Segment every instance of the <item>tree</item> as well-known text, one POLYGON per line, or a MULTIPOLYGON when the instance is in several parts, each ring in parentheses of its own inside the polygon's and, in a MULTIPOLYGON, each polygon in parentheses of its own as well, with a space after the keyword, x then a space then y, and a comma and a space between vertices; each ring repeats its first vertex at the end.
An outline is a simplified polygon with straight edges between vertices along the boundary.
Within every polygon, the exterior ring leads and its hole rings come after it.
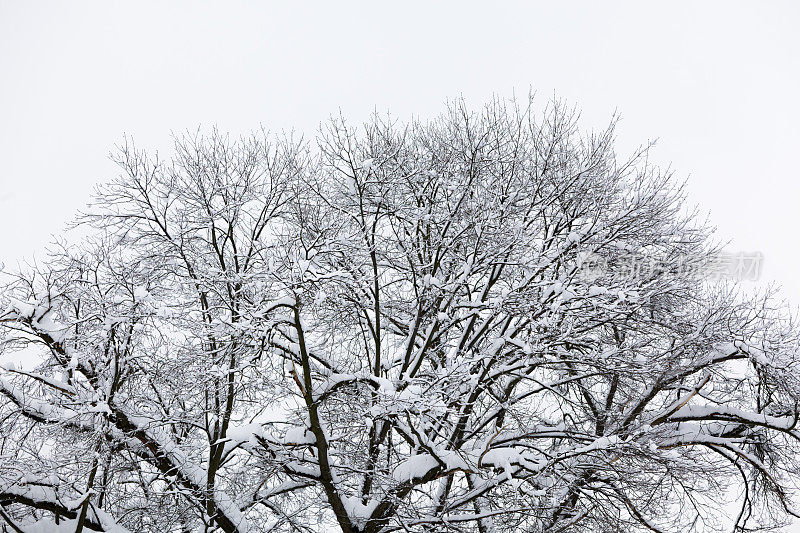
POLYGON ((102 189, 78 222, 94 229, 80 245, 56 245, 44 263, 7 276, 2 292, 2 350, 38 349, 42 360, 36 369, 6 367, 0 374, 0 513, 9 531, 62 527, 67 531, 420 531, 507 532, 699 530, 716 527, 730 497, 740 502, 734 528, 773 524, 790 514, 798 467, 798 336, 790 316, 768 296, 745 298, 735 286, 702 276, 717 251, 711 230, 684 209, 684 194, 671 175, 649 164, 647 147, 623 161, 613 151, 614 124, 601 133, 581 133, 574 113, 556 102, 541 111, 498 99, 476 113, 457 101, 435 120, 404 125, 377 117, 359 129, 333 119, 312 144, 261 132, 235 141, 219 133, 178 136, 169 161, 124 144, 115 154, 122 175, 102 189))

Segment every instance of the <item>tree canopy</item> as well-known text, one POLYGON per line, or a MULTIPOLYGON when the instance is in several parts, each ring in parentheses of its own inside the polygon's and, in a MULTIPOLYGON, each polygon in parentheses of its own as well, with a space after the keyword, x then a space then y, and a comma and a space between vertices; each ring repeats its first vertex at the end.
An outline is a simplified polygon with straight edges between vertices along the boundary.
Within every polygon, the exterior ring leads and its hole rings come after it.
POLYGON ((103 187, 78 222, 93 229, 79 244, 55 245, 44 262, 6 273, 0 296, 0 353, 38 353, 37 367, 0 369, 0 515, 9 531, 63 531, 410 532, 703 531, 725 523, 736 530, 778 523, 791 514, 798 471, 798 334, 789 314, 768 295, 744 298, 735 285, 707 278, 704 269, 717 251, 712 230, 687 209, 680 183, 648 161, 648 146, 623 159, 614 152, 614 123, 601 132, 582 132, 574 112, 558 102, 536 111, 532 104, 495 100, 475 112, 457 100, 435 119, 405 123, 377 116, 359 128, 333 118, 311 142, 265 133, 234 139, 217 132, 180 135, 166 160, 126 142, 114 154, 121 175, 103 187))

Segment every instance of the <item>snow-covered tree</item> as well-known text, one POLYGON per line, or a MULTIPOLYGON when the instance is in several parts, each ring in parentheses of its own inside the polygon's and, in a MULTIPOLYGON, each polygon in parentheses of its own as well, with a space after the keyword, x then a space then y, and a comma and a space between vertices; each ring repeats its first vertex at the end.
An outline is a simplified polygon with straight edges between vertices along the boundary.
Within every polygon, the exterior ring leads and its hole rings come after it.
POLYGON ((509 532, 710 530, 725 522, 736 528, 773 524, 790 515, 798 468, 799 339, 790 316, 769 297, 744 297, 734 286, 703 277, 716 251, 711 230, 684 208, 684 194, 671 176, 648 163, 647 149, 620 160, 613 150, 613 125, 600 133, 582 133, 569 109, 555 103, 536 113, 527 105, 497 101, 474 113, 458 101, 436 120, 406 124, 378 117, 359 129, 333 119, 312 144, 261 133, 234 141, 217 133, 179 137, 168 161, 125 144, 116 153, 121 175, 101 190, 79 222, 92 231, 80 244, 54 246, 46 261, 7 276, 0 295, 0 352, 39 358, 39 365, 0 369, 0 515, 7 531, 178 531, 509 532))

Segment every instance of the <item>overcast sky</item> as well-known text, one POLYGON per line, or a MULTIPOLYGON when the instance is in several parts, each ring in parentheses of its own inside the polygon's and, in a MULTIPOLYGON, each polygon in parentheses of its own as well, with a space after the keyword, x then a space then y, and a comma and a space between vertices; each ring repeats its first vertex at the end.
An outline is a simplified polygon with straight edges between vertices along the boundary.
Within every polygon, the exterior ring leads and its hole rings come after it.
POLYGON ((800 13, 797 2, 647 3, 482 3, 457 2, 327 3, 175 2, 0 2, 0 260, 9 265, 38 253, 87 200, 93 185, 116 174, 106 155, 126 132, 141 146, 164 147, 171 132, 211 125, 236 133, 263 126, 313 134, 318 123, 339 110, 357 122, 376 109, 404 118, 437 114, 446 99, 462 95, 477 107, 494 93, 504 97, 534 89, 543 100, 555 94, 580 107, 587 126, 603 126, 617 109, 623 118, 618 131, 621 151, 651 139, 660 139, 653 158, 689 180, 690 199, 707 212, 733 250, 761 251, 765 258, 763 278, 784 284, 787 296, 800 303, 796 233, 800 226, 798 157, 800 113, 799 33, 800 13))
POLYGON ((292 129, 312 136, 319 122, 337 111, 358 122, 377 109, 402 118, 430 116, 442 110, 445 100, 462 95, 476 107, 493 96, 525 95, 532 87, 543 101, 555 95, 580 107, 586 126, 603 126, 617 109, 623 118, 617 134, 622 152, 658 137, 654 160, 688 179, 690 199, 708 213, 732 251, 761 251, 765 257, 763 280, 779 282, 795 305, 800 304, 800 258, 796 235, 800 225, 800 31, 799 2, 664 2, 658 7, 640 2, 505 3, 493 2, 290 3, 246 2, 0 2, 0 261, 10 266, 41 253, 45 245, 89 198, 92 187, 116 174, 106 155, 126 132, 141 146, 167 147, 171 132, 213 125, 238 134, 263 125, 271 130, 292 129))

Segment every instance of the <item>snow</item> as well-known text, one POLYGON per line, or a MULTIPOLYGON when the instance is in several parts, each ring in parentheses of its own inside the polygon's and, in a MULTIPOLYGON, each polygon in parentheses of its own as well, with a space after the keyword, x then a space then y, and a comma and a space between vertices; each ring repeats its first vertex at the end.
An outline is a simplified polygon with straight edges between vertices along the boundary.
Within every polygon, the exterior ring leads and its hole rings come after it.
POLYGON ((772 360, 768 357, 766 355, 764 351, 750 344, 738 340, 733 343, 734 347, 750 356, 753 361, 766 366, 771 364, 772 360))
POLYGON ((347 192, 352 195, 358 195, 358 183, 355 177, 345 173, 344 176, 344 182, 343 184, 346 191, 347 192))
POLYGON ((378 391, 382 394, 387 395, 395 393, 396 389, 393 382, 388 379, 381 377, 374 376, 370 376, 369 380, 378 385, 378 391))
POLYGON ((502 337, 497 337, 492 339, 491 343, 488 348, 488 353, 493 355, 500 351, 504 347, 506 340, 502 337))
POLYGON ((398 481, 408 481, 415 478, 421 478, 431 470, 439 466, 439 462, 430 454, 417 454, 411 456, 400 463, 396 466, 392 474, 393 478, 398 481))
POLYGON ((111 300, 112 304, 118 305, 123 303, 126 301, 126 297, 124 295, 120 294, 115 294, 111 300))
POLYGON ((577 297, 575 293, 572 289, 565 288, 558 297, 558 301, 561 303, 565 303, 577 297))
POLYGON ((790 429, 795 422, 794 417, 776 417, 761 413, 750 412, 732 407, 711 405, 707 406, 689 405, 685 405, 671 415, 674 418, 696 418, 700 419, 714 417, 719 417, 744 420, 751 423, 783 429, 790 429))
POLYGON ((502 468, 502 473, 505 480, 511 482, 513 478, 514 469, 511 467, 512 462, 524 462, 518 451, 512 448, 495 448, 484 453, 481 460, 481 464, 493 465, 502 468))
POLYGON ((551 295, 556 296, 562 292, 563 288, 563 283, 560 281, 556 281, 543 289, 541 300, 544 301, 548 299, 551 295))
POLYGON ((719 352, 724 355, 730 355, 734 354, 739 350, 735 343, 731 342, 724 342, 726 343, 721 343, 715 346, 715 349, 719 352))
POLYGON ((438 449, 434 447, 431 449, 435 456, 428 453, 414 454, 402 461, 397 465, 392 473, 392 477, 398 481, 408 481, 412 479, 419 479, 435 468, 441 467, 449 471, 464 470, 470 470, 469 466, 462 456, 456 451, 444 449, 438 449))
POLYGON ((398 394, 396 399, 403 402, 414 402, 419 401, 420 398, 423 397, 424 389, 421 385, 417 384, 411 384, 405 388, 398 394))
POLYGON ((66 422, 77 418, 77 412, 66 408, 60 408, 25 393, 10 382, 2 377, 0 377, 0 391, 4 391, 9 396, 14 398, 15 403, 21 406, 25 412, 32 413, 40 417, 51 421, 62 422, 66 422))
POLYGON ((256 435, 260 435, 262 429, 260 424, 256 423, 251 423, 240 426, 231 425, 227 430, 226 437, 233 443, 242 443, 247 442, 254 438, 256 435))
POLYGON ((596 439, 588 445, 575 450, 575 453, 584 453, 616 447, 620 442, 620 437, 613 435, 611 436, 603 436, 596 439))
MULTIPOLYGON (((15 494, 37 502, 60 502, 68 509, 77 509, 92 492, 80 495, 76 498, 61 500, 52 488, 40 486, 10 486, 0 488, 5 494, 15 494)), ((56 533, 60 532, 71 533, 75 531, 77 519, 69 520, 62 519, 58 525, 52 520, 43 518, 32 522, 22 522, 23 530, 27 533, 56 533)), ((130 533, 127 529, 119 525, 111 515, 95 506, 91 506, 88 517, 101 524, 107 533, 130 533)))
POLYGON ((9 298, 9 300, 12 304, 12 308, 21 318, 25 318, 29 319, 33 317, 36 313, 37 305, 35 302, 27 302, 15 299, 16 298, 9 298))
POLYGON ((481 463, 483 464, 503 466, 508 465, 512 462, 519 462, 521 459, 520 453, 513 448, 502 447, 500 448, 494 448, 489 450, 482 455, 481 463))
POLYGON ((315 444, 316 439, 313 433, 309 429, 304 427, 295 426, 288 429, 283 438, 283 443, 291 445, 315 444))
POLYGON ((468 470, 469 466, 464 459, 458 452, 450 450, 438 450, 436 451, 438 458, 444 462, 448 470, 468 470))
MULTIPOLYGON (((145 432, 150 440, 156 445, 173 466, 174 470, 195 487, 204 487, 207 477, 207 472, 204 467, 193 462, 179 445, 175 443, 172 439, 163 429, 156 427, 151 429, 149 420, 132 413, 125 414, 129 421, 139 428, 139 430, 145 432)), ((227 518, 237 525, 240 532, 245 533, 250 530, 249 525, 243 514, 229 496, 223 492, 216 491, 213 498, 215 505, 227 518)))
POLYGON ((24 533, 74 533, 76 530, 78 518, 70 520, 62 519, 57 525, 53 519, 43 518, 33 522, 21 523, 24 533))
POLYGON ((593 285, 589 288, 588 292, 588 296, 593 297, 601 295, 604 295, 608 293, 608 289, 607 288, 594 285, 593 285))
POLYGON ((133 293, 135 298, 140 301, 144 301, 150 297, 150 294, 146 288, 141 286, 135 288, 133 293))
POLYGON ((314 389, 315 395, 321 395, 330 390, 343 383, 357 381, 358 377, 354 374, 349 374, 331 373, 314 389))
POLYGON ((53 311, 48 309, 36 320, 34 326, 37 330, 50 336, 55 342, 62 342, 64 338, 68 326, 58 325, 52 318, 53 311))
POLYGON ((360 522, 369 518, 379 503, 379 500, 371 500, 366 504, 362 504, 360 497, 342 496, 342 503, 347 511, 348 516, 360 522))
POLYGON ((62 500, 65 507, 70 510, 74 510, 81 506, 86 499, 92 496, 92 494, 95 492, 91 490, 89 492, 81 494, 77 497, 72 499, 62 500))
POLYGON ((214 502, 217 508, 229 519, 236 525, 239 533, 246 533, 251 530, 249 522, 232 499, 224 492, 220 490, 216 490, 214 494, 214 502))
POLYGON ((423 285, 428 286, 437 287, 442 287, 442 283, 437 277, 427 274, 423 277, 423 285))

